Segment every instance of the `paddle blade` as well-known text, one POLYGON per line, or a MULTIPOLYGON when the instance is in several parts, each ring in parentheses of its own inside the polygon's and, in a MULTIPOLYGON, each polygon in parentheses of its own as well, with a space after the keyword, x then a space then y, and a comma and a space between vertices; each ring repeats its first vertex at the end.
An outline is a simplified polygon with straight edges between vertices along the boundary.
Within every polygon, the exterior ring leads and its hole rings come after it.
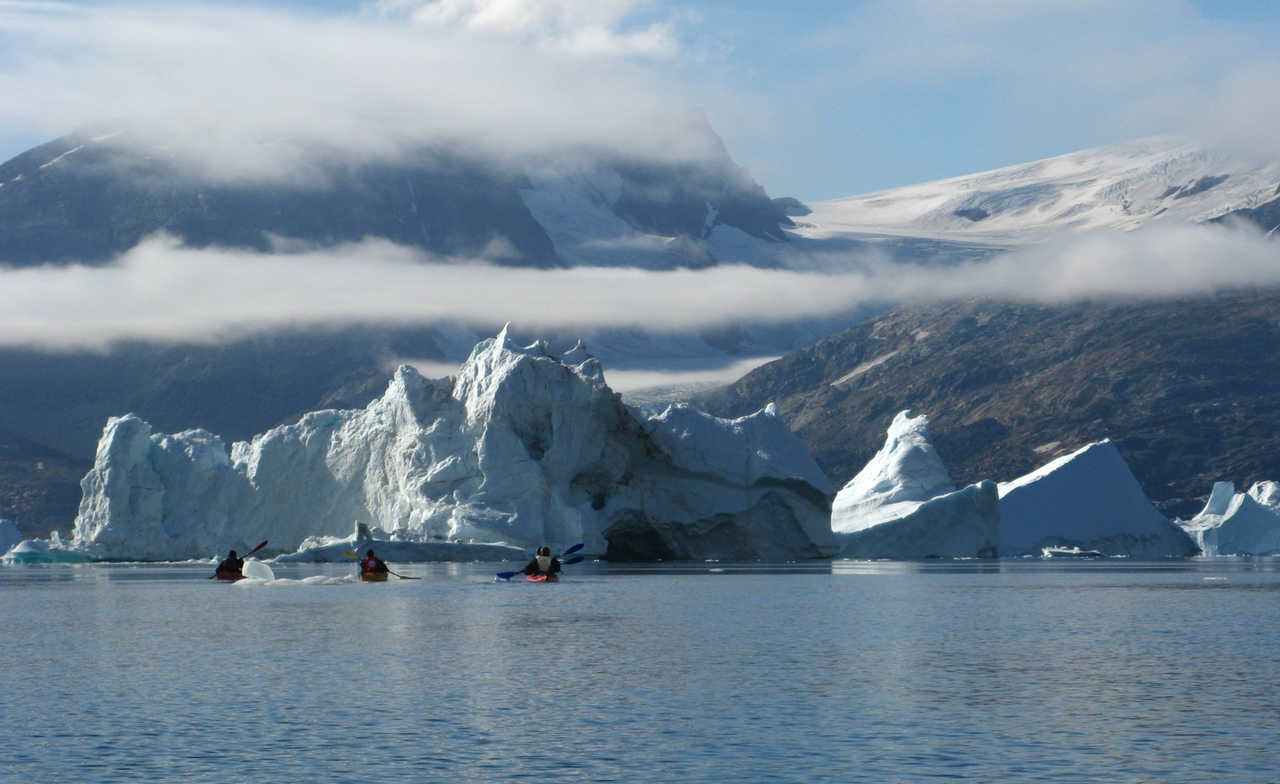
POLYGON ((359 556, 352 552, 348 551, 344 551, 344 554, 348 557, 359 561, 359 556))
POLYGON ((507 580, 519 573, 511 570, 510 571, 497 573, 496 577, 500 579, 507 580))
POLYGON ((583 556, 577 556, 564 561, 563 560, 563 565, 569 565, 578 563, 582 562, 586 558, 583 556))
POLYGON ((264 540, 247 553, 244 555, 250 555, 260 550, 268 544, 268 540, 264 540))
POLYGON ((578 543, 571 546, 564 551, 561 555, 569 555, 576 552, 584 547, 584 543, 578 543))

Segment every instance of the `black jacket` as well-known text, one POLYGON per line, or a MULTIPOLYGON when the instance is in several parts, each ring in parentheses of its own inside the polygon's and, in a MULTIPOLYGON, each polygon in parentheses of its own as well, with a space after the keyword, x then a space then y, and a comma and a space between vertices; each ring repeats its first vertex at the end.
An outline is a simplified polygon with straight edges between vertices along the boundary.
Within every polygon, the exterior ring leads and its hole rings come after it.
MULTIPOLYGON (((537 559, 535 556, 523 569, 521 573, 528 575, 534 575, 543 573, 538 567, 537 559)), ((545 574, 550 575, 555 575, 559 573, 561 569, 561 562, 556 558, 552 557, 548 568, 545 574)))

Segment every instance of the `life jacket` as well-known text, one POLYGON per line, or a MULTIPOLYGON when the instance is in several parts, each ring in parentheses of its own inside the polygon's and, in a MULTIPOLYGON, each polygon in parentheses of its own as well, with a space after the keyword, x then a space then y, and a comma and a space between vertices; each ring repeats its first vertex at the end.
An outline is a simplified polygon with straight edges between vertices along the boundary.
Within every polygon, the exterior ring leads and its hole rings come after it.
POLYGON ((548 555, 536 555, 535 559, 537 563, 538 573, 547 573, 551 566, 552 557, 548 555))
POLYGON ((362 572, 366 573, 379 571, 378 567, 379 561, 374 557, 366 557, 362 563, 362 572))

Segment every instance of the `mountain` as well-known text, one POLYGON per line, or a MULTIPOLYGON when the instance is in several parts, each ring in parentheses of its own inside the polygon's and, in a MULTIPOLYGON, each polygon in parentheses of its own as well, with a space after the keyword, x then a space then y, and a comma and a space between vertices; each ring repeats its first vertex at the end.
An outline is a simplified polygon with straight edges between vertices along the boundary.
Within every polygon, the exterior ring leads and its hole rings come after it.
POLYGON ((482 161, 451 149, 425 149, 397 160, 356 162, 282 144, 279 154, 297 156, 308 163, 294 180, 220 179, 206 172, 192 172, 185 161, 164 147, 133 145, 126 133, 73 134, 36 147, 0 165, 0 265, 19 266, 69 262, 106 263, 154 232, 166 231, 193 247, 219 246, 267 251, 281 240, 323 247, 378 237, 444 257, 492 258, 497 263, 542 267, 578 264, 584 249, 615 248, 613 261, 655 268, 710 265, 717 259, 703 243, 718 230, 764 243, 784 242, 790 219, 728 154, 713 130, 704 121, 688 123, 683 132, 706 137, 700 146, 715 153, 697 162, 642 161, 613 154, 582 152, 515 164, 482 161))
MULTIPOLYGON (((1151 139, 884 193, 805 205, 793 199, 771 199, 731 157, 703 119, 679 124, 680 132, 699 135, 712 153, 700 163, 643 161, 593 150, 494 165, 448 149, 425 150, 396 164, 336 160, 309 150, 309 175, 289 182, 236 180, 190 171, 169 149, 132 144, 122 135, 79 133, 42 145, 0 166, 0 269, 79 263, 105 264, 149 234, 164 230, 192 246, 218 245, 260 251, 291 243, 320 247, 377 236, 444 258, 480 255, 496 264, 531 266, 619 265, 664 269, 734 263, 805 270, 849 270, 871 249, 913 264, 946 265, 991 257, 1059 229, 1130 228, 1151 221, 1245 219, 1268 228, 1280 221, 1276 167, 1253 166, 1170 139, 1151 139)), ((258 335, 215 346, 128 344, 103 352, 0 349, 0 512, 30 536, 69 526, 103 421, 109 416, 132 411, 165 432, 202 426, 231 439, 244 439, 321 407, 361 407, 377 397, 388 373, 406 359, 459 363, 477 339, 501 323, 410 328, 330 327, 258 335)), ((934 421, 941 450, 974 440, 968 458, 947 460, 958 483, 1010 477, 1035 465, 1024 450, 1058 440, 1078 445, 1112 435, 1153 498, 1181 509, 1209 484, 1190 481, 1191 468, 1216 453, 1134 459, 1135 438, 1074 422, 1057 437, 999 436, 1029 443, 978 455, 990 428, 1029 428, 1040 412, 1034 395, 990 392, 1012 406, 976 420, 886 398, 865 425, 866 412, 835 412, 823 422, 831 386, 822 371, 788 357, 794 375, 774 394, 765 382, 744 381, 743 397, 813 394, 799 427, 834 480, 845 481, 868 459, 893 412, 914 407, 934 421), (1147 487, 1150 481, 1184 482, 1175 490, 1147 487)), ((579 331, 607 369, 705 369, 794 351, 888 309, 881 303, 875 309, 774 324, 741 323, 677 334, 639 330, 579 331)), ((1112 343, 1075 346, 1068 334, 1033 334, 1035 319, 1046 319, 1046 331, 1067 317, 1052 309, 1008 309, 1047 357, 1078 348, 1118 367, 1151 359, 1133 353, 1159 343, 1159 333, 1132 336, 1095 324, 1094 339, 1112 343)), ((1188 353, 1175 368, 1156 371, 1155 383, 1183 383, 1169 373, 1197 373, 1227 360, 1200 350, 1236 351, 1228 329, 1250 330, 1240 313, 1219 314, 1211 306, 1184 312, 1213 324, 1176 324, 1188 353)), ((944 308, 914 316, 944 336, 952 318, 944 308)), ((1256 460, 1242 458, 1194 470, 1240 469, 1253 479, 1256 460)), ((1006 377, 996 355, 974 355, 994 379, 1006 377)), ((1234 425, 1216 436, 1237 435, 1250 451, 1261 437, 1234 425)), ((931 378, 924 371, 910 383, 948 388, 952 378, 931 378)), ((971 376, 974 368, 935 366, 941 372, 971 376)), ((569 335, 547 335, 557 349, 573 344, 569 335)), ((722 410, 741 411, 741 400, 721 399, 722 410)), ((783 416, 799 409, 799 398, 788 398, 783 416)), ((1163 329, 1154 317, 1133 329, 1163 329)), ((1151 383, 1141 370, 1118 372, 1151 383)), ((1052 409, 1072 420, 1069 403, 1052 409)), ((1095 404, 1083 389, 1079 405, 1095 404)), ((856 363, 831 372, 853 374, 856 363)))
MULTIPOLYGON (((787 246, 788 202, 775 203, 728 154, 704 118, 677 123, 679 133, 697 135, 708 156, 700 161, 659 162, 598 151, 581 151, 516 163, 481 161, 455 150, 433 148, 394 162, 355 162, 281 144, 269 150, 306 158, 305 174, 292 181, 233 179, 193 171, 170 148, 135 144, 123 133, 76 133, 44 144, 0 165, 0 269, 80 263, 103 266, 153 232, 165 231, 192 247, 218 246, 267 252, 280 244, 323 247, 375 237, 420 249, 434 257, 482 257, 498 265, 561 267, 592 263, 664 269, 714 265, 725 252, 767 266, 776 265, 772 249, 787 246)), ((203 426, 235 440, 289 422, 313 408, 363 406, 378 395, 388 373, 404 358, 459 363, 483 331, 499 325, 437 325, 421 328, 327 327, 262 334, 216 346, 127 343, 106 352, 0 348, 0 517, 10 517, 30 536, 69 526, 102 424, 108 416, 133 411, 164 430, 203 426)), ((849 322, 817 319, 807 324, 758 327, 748 324, 678 336, 616 331, 586 335, 614 368, 619 357, 670 358, 712 366, 749 356, 774 355, 812 341, 849 322)), ((567 336, 549 336, 558 343, 573 344, 567 336)))
POLYGON ((1262 165, 1171 137, 1156 137, 1074 153, 980 173, 828 201, 806 203, 810 213, 798 218, 793 234, 808 239, 843 237, 878 238, 882 241, 906 237, 1007 247, 1038 241, 1055 232, 1100 229, 1130 230, 1154 222, 1199 222, 1239 218, 1271 231, 1280 223, 1280 164, 1271 161, 1262 165))
POLYGON ((973 301, 896 309, 759 368, 728 387, 695 398, 692 403, 720 416, 736 416, 772 402, 837 486, 844 484, 874 456, 894 416, 905 408, 928 416, 934 445, 958 486, 989 479, 1005 482, 1091 442, 1111 438, 1150 499, 1165 515, 1191 517, 1216 479, 1230 479, 1243 485, 1280 476, 1280 305, 1280 291, 1258 291, 1169 302, 1036 306, 973 301))

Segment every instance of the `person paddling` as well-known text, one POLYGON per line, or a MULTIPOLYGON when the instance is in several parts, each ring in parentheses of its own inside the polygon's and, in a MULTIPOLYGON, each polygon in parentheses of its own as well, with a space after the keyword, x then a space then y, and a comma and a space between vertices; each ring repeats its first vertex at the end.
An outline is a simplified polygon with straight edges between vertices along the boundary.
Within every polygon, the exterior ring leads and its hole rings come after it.
POLYGON ((384 576, 390 571, 384 561, 376 556, 373 549, 369 549, 365 558, 361 560, 360 565, 361 570, 360 572, 361 576, 368 575, 380 574, 384 576))
POLYGON ((521 573, 529 576, 544 575, 549 578, 556 576, 561 571, 561 562, 556 558, 552 557, 550 548, 544 545, 538 549, 536 555, 524 568, 521 573))
POLYGON ((244 563, 243 559, 239 558, 236 550, 232 549, 229 553, 228 557, 218 564, 214 575, 219 579, 238 579, 243 577, 242 571, 244 563))

